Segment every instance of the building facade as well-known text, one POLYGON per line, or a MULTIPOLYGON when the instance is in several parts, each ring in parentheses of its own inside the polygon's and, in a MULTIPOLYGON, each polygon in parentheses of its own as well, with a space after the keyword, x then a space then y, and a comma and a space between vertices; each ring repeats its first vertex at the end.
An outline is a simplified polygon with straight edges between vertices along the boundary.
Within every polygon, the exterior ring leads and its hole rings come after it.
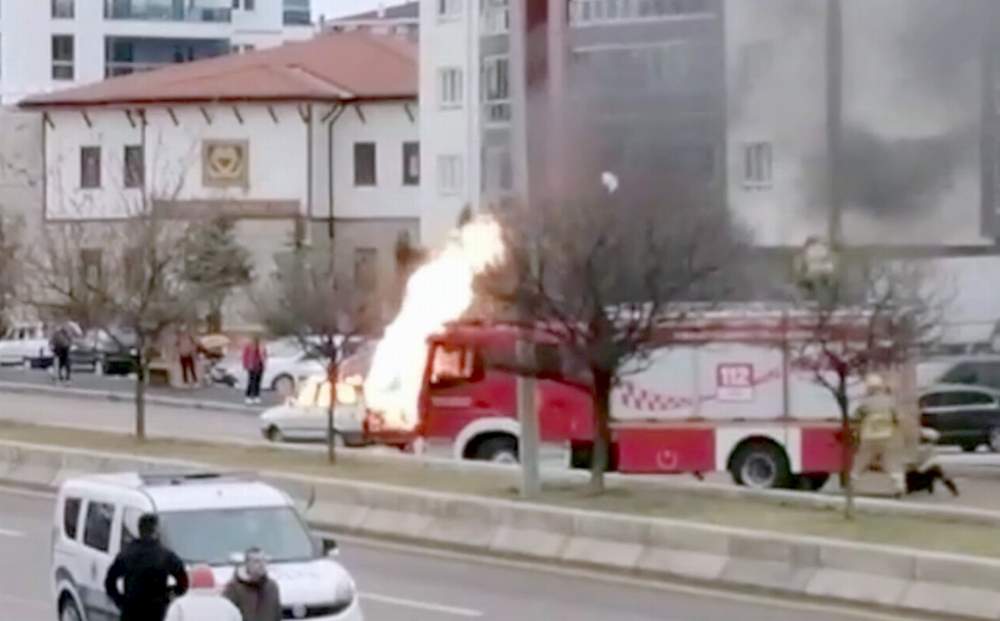
MULTIPOLYGON (((418 240, 419 147, 416 48, 401 38, 352 33, 327 36, 244 55, 205 60, 27 99, 21 106, 42 115, 44 132, 44 221, 48 226, 63 223, 112 224, 150 211, 163 218, 182 221, 224 216, 236 221, 237 238, 253 255, 255 278, 260 283, 297 244, 319 249, 332 247, 340 279, 373 299, 389 306, 397 288, 396 248, 401 239, 418 240), (358 57, 366 60, 366 73, 359 76, 352 65, 358 57)), ((252 323, 252 309, 238 301, 225 317, 230 328, 252 323)))
POLYGON ((0 97, 4 103, 12 103, 30 95, 98 81, 108 77, 152 69, 167 64, 185 62, 228 53, 278 45, 286 41, 311 37, 314 32, 310 17, 310 0, 35 0, 0 0, 0 97))
POLYGON ((417 39, 419 35, 420 19, 420 0, 414 0, 403 4, 387 7, 381 6, 376 10, 334 19, 326 20, 321 14, 319 26, 320 30, 327 32, 348 32, 358 30, 362 30, 379 34, 393 34, 417 39))

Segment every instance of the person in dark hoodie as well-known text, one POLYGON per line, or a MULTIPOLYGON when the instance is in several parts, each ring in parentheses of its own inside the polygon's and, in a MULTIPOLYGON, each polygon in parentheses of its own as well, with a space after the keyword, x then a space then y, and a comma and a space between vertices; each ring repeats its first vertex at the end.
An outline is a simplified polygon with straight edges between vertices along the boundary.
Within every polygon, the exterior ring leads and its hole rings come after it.
POLYGON ((130 543, 116 558, 107 573, 104 585, 107 594, 121 612, 121 621, 163 621, 170 603, 171 591, 167 579, 172 576, 176 583, 172 595, 179 597, 188 591, 188 575, 181 559, 160 543, 158 517, 153 514, 146 514, 140 517, 138 525, 139 538, 130 543), (124 589, 118 588, 121 579, 124 589))
POLYGON ((232 578, 226 586, 223 595, 235 604, 243 616, 243 621, 282 621, 282 612, 279 588, 276 582, 268 576, 266 559, 261 549, 253 548, 246 551, 243 565, 238 567, 232 578))

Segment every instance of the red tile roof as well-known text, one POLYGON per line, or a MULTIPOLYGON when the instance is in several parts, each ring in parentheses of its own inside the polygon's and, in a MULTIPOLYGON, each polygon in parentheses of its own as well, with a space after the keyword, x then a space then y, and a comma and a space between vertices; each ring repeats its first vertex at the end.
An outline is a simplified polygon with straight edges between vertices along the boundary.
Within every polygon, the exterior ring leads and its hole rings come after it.
POLYGON ((112 105, 167 104, 256 101, 346 101, 417 98, 418 88, 417 48, 414 43, 399 37, 362 32, 324 34, 310 40, 238 55, 230 55, 170 66, 152 71, 108 79, 104 81, 27 98, 19 104, 26 108, 77 107, 112 105))

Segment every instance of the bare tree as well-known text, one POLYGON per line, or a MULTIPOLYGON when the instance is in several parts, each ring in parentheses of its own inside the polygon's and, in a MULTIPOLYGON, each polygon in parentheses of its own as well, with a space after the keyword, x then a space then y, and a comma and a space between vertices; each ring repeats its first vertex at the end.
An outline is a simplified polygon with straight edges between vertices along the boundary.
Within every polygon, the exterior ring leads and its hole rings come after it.
MULTIPOLYGON (((946 301, 939 296, 940 288, 933 286, 926 268, 915 263, 857 256, 849 263, 832 255, 808 257, 808 252, 799 273, 804 299, 800 302, 805 310, 805 336, 800 342, 799 363, 812 369, 815 381, 829 391, 839 408, 841 426, 842 466, 840 477, 846 496, 845 517, 853 520, 855 492, 850 474, 854 445, 851 418, 851 387, 861 383, 866 374, 873 372, 893 373, 911 360, 916 350, 933 338, 939 326, 946 301)), ((905 390, 897 391, 898 407, 907 412, 916 412, 914 388, 903 375, 897 382, 905 390)))
MULTIPOLYGON (((661 323, 681 318, 694 300, 716 301, 726 294, 725 273, 743 251, 742 237, 723 210, 714 210, 679 195, 668 201, 648 197, 614 194, 616 177, 605 174, 605 181, 612 192, 604 203, 565 201, 529 210, 519 209, 497 214, 504 227, 508 254, 504 267, 480 279, 480 287, 495 304, 499 304, 515 316, 532 318, 530 327, 557 341, 572 363, 587 370, 591 387, 594 422, 591 484, 592 492, 602 493, 609 460, 611 399, 613 389, 629 374, 641 371, 656 346, 654 336, 661 323)), ((520 373, 531 374, 532 370, 521 368, 520 373)), ((535 373, 543 367, 536 363, 535 373)))
POLYGON ((275 336, 290 336, 298 339, 304 350, 317 352, 326 362, 329 387, 329 401, 327 411, 327 435, 328 457, 331 464, 336 460, 336 429, 335 420, 340 365, 354 350, 360 336, 373 326, 372 309, 377 308, 373 301, 361 295, 338 275, 333 248, 311 249, 297 244, 290 254, 277 262, 277 268, 270 279, 253 295, 259 321, 275 336))
POLYGON ((150 214, 134 216, 115 223, 91 226, 81 223, 48 224, 44 229, 37 247, 24 256, 30 275, 26 280, 25 299, 43 315, 62 321, 74 321, 82 326, 101 329, 113 339, 119 348, 126 350, 134 346, 122 338, 123 332, 134 335, 136 436, 143 440, 146 434, 145 388, 152 360, 167 328, 191 320, 191 309, 195 300, 194 289, 184 280, 182 255, 176 251, 184 241, 184 227, 178 223, 160 219, 150 214))

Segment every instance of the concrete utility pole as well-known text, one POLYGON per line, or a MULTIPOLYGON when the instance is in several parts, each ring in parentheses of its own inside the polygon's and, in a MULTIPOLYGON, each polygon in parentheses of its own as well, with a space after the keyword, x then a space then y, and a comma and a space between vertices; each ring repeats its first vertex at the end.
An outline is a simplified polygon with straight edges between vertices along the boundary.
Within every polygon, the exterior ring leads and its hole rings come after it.
POLYGON ((828 197, 829 205, 828 240, 831 247, 838 250, 842 242, 842 228, 843 194, 841 189, 842 163, 843 97, 843 21, 841 0, 827 0, 826 40, 827 127, 828 155, 829 160, 828 173, 828 197))
MULTIPOLYGON (((515 189, 521 201, 519 208, 529 211, 531 198, 530 193, 529 168, 527 92, 528 86, 527 66, 528 0, 513 0, 510 4, 510 48, 509 75, 512 103, 511 152, 515 189)), ((520 426, 519 458, 522 469, 521 497, 527 499, 538 497, 541 489, 539 461, 539 430, 536 399, 536 381, 534 377, 519 375, 517 381, 517 403, 520 426)), ((527 339, 523 338, 517 342, 517 357, 519 366, 531 368, 534 362, 533 347, 527 339)), ((537 275, 537 256, 532 256, 530 270, 537 275)), ((531 325, 533 317, 523 317, 524 323, 531 325)))

